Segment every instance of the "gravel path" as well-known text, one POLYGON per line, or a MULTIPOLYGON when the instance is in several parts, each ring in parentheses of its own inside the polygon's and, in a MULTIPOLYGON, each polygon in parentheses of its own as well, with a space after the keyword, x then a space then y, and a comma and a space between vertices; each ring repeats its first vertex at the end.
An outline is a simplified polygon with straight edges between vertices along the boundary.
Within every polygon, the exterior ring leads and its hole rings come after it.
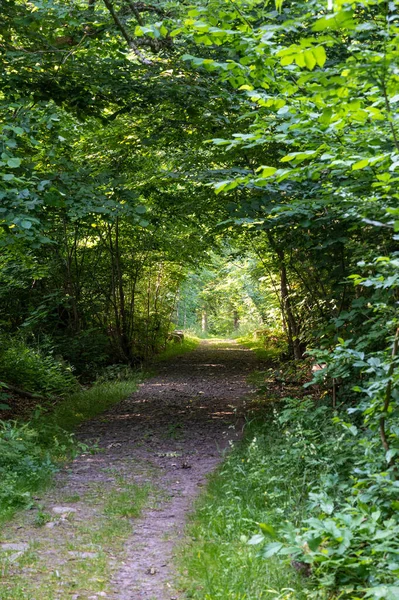
MULTIPOLYGON (((47 564, 63 566, 61 549, 69 548, 76 534, 71 526, 64 498, 78 497, 78 501, 71 506, 74 524, 94 521, 99 510, 93 490, 101 490, 102 495, 112 491, 118 478, 141 484, 148 482, 159 490, 157 503, 134 522, 133 531, 118 554, 114 550, 108 560, 111 565, 110 578, 100 594, 93 585, 69 595, 40 596, 41 600, 57 600, 61 598, 93 598, 106 597, 115 600, 169 600, 183 598, 182 593, 174 588, 173 555, 175 545, 182 537, 187 515, 206 480, 206 476, 216 468, 226 450, 242 433, 245 397, 253 391, 246 381, 248 373, 259 367, 258 360, 252 352, 233 343, 219 341, 203 341, 193 352, 161 364, 157 368, 158 374, 142 383, 135 394, 80 429, 79 438, 85 442, 96 440, 102 451, 92 456, 82 455, 59 475, 57 489, 44 496, 45 511, 61 513, 61 521, 50 523, 34 534, 28 519, 10 527, 2 541, 9 543, 31 543, 31 535, 35 535, 40 547, 44 546, 47 564), (92 493, 88 502, 88 489, 92 493)), ((94 552, 75 552, 75 558, 86 561, 95 560, 94 552)), ((38 549, 39 560, 44 559, 38 549)), ((36 579, 38 572, 31 569, 36 579)), ((31 600, 37 597, 26 595, 31 600)))

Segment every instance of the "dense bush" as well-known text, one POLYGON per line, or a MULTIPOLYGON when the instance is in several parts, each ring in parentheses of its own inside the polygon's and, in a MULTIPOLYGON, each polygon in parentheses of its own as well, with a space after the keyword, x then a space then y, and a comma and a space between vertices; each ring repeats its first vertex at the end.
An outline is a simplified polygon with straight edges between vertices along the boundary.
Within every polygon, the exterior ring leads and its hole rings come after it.
POLYGON ((32 347, 21 337, 4 336, 0 337, 0 381, 6 384, 11 384, 28 391, 46 396, 61 396, 77 389, 78 385, 70 366, 61 359, 56 359, 51 352, 42 350, 38 347, 32 347))
MULTIPOLYGON (((298 506, 285 506, 280 501, 276 510, 283 518, 271 514, 271 522, 278 525, 265 536, 261 533, 254 539, 254 543, 267 543, 260 553, 266 558, 279 554, 296 561, 311 576, 307 597, 320 599, 339 598, 355 599, 359 597, 396 599, 399 591, 399 564, 397 560, 399 533, 398 502, 399 482, 396 478, 396 468, 388 464, 378 439, 369 430, 356 426, 357 416, 343 418, 346 412, 331 418, 329 406, 315 406, 312 399, 303 400, 287 399, 283 410, 275 410, 274 426, 280 431, 280 455, 281 477, 274 480, 278 489, 284 489, 288 480, 302 488, 303 504, 299 510, 298 506)), ((259 460, 251 461, 247 476, 260 479, 259 460)), ((259 453, 259 440, 253 440, 255 459, 259 453)))

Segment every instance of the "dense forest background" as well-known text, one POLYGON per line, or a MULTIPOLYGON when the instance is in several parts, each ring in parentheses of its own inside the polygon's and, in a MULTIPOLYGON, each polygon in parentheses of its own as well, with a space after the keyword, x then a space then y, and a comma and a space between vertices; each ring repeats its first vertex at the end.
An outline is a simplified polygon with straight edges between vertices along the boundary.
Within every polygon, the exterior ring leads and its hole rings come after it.
MULTIPOLYGON (((0 370, 2 407, 6 411, 12 391, 57 398, 96 378, 107 366, 118 365, 137 366, 164 348, 169 333, 176 328, 223 336, 247 336, 256 329, 257 340, 277 340, 282 357, 296 370, 314 368, 310 406, 299 401, 289 413, 293 423, 303 423, 304 407, 323 406, 331 437, 310 436, 307 448, 331 461, 328 471, 311 490, 312 516, 280 540, 266 546, 265 554, 297 555, 317 573, 309 598, 398 598, 399 588, 398 456, 399 452, 398 192, 399 8, 397 1, 323 2, 262 2, 255 0, 212 0, 195 3, 155 0, 150 4, 131 0, 45 1, 3 0, 0 30, 0 144, 0 370)), ((265 532, 255 542, 265 543, 265 532)))

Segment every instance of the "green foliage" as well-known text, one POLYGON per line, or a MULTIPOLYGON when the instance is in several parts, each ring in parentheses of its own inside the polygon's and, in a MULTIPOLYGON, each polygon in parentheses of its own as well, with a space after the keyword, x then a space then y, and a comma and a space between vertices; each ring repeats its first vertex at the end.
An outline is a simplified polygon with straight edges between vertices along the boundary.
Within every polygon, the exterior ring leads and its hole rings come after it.
POLYGON ((57 396, 64 396, 78 388, 78 384, 70 366, 62 360, 57 360, 52 353, 28 345, 22 337, 14 337, 2 335, 0 339, 0 376, 5 385, 7 391, 7 383, 13 384, 19 388, 48 397, 57 396))
MULTIPOLYGON (((230 217, 224 223, 253 246, 279 301, 290 353, 299 362, 307 350, 317 363, 315 381, 330 403, 321 435, 310 408, 304 402, 281 413, 288 426, 287 436, 293 436, 293 446, 284 451, 285 458, 312 468, 319 476, 306 491, 310 501, 302 521, 289 529, 265 551, 267 556, 291 554, 313 573, 307 598, 395 598, 398 592, 397 547, 397 507, 392 503, 397 492, 398 418, 397 360, 398 352, 397 286, 397 199, 394 184, 399 152, 396 111, 398 79, 398 3, 386 5, 372 1, 334 4, 331 9, 319 2, 286 5, 276 2, 277 10, 250 0, 228 7, 216 0, 206 5, 198 4, 191 19, 185 22, 186 31, 197 42, 197 50, 182 57, 196 69, 216 73, 240 100, 243 120, 249 119, 247 130, 238 129, 232 136, 213 137, 213 144, 225 151, 226 169, 214 169, 213 186, 217 195, 225 200, 230 217), (209 56, 209 47, 224 47, 209 56), (330 419, 335 413, 337 422, 333 430, 330 419)), ((290 473, 289 466, 283 461, 284 472, 290 473)))
POLYGON ((191 328, 198 335, 230 336, 234 337, 246 335, 264 326, 273 324, 275 327, 280 321, 280 316, 276 296, 265 281, 256 256, 244 246, 240 248, 238 243, 236 248, 225 244, 220 255, 210 253, 208 265, 200 271, 188 277, 181 286, 177 308, 177 322, 179 326, 191 328))
POLYGON ((299 519, 292 516, 296 509, 282 510, 279 526, 275 527, 276 517, 270 516, 276 531, 273 542, 261 532, 252 543, 262 544, 260 555, 267 559, 273 555, 289 556, 311 574, 306 598, 331 598, 339 589, 341 597, 351 599, 362 597, 394 598, 398 584, 397 549, 396 539, 399 526, 396 503, 398 483, 386 467, 377 444, 368 431, 362 432, 352 420, 337 416, 332 420, 328 406, 314 407, 314 399, 296 400, 287 399, 284 408, 276 413, 276 422, 281 432, 282 445, 281 460, 282 473, 288 473, 290 481, 302 481, 302 513, 299 519))
MULTIPOLYGON (((397 171, 399 163, 398 104, 398 3, 367 0, 352 2, 260 3, 256 0, 197 2, 190 6, 175 2, 131 6, 122 0, 66 5, 56 0, 51 5, 35 2, 4 2, 1 27, 0 164, 0 326, 6 334, 0 343, 0 380, 48 395, 62 395, 76 384, 65 359, 83 380, 95 379, 104 368, 115 371, 150 358, 163 348, 172 323, 221 335, 244 334, 273 327, 284 330, 289 357, 301 362, 306 352, 319 364, 314 379, 327 404, 314 411, 321 424, 315 423, 308 400, 288 405, 275 425, 282 434, 284 474, 304 478, 305 495, 315 494, 312 518, 302 523, 294 516, 296 532, 288 547, 312 568, 313 593, 333 597, 393 597, 397 593, 395 554, 384 536, 388 526, 397 531, 392 496, 397 486, 398 431, 398 242, 397 171), (21 330, 42 349, 18 340, 21 330), (330 425, 335 409, 340 422, 330 425), (320 552, 314 540, 322 537, 320 552)), ((79 394, 60 417, 72 426, 93 410, 79 394)), ((104 381, 90 392, 102 407, 113 397, 104 381)), ((288 548, 285 540, 274 542, 269 554, 288 548)), ((121 379, 116 399, 131 380, 121 379)))
POLYGON ((178 4, 160 2, 157 6, 119 2, 79 2, 66 11, 65 2, 57 0, 49 6, 36 1, 29 4, 6 2, 0 34, 4 51, 1 56, 0 137, 2 173, 0 177, 0 244, 4 251, 0 259, 0 325, 13 334, 22 327, 37 339, 49 335, 58 351, 86 381, 105 366, 119 362, 133 364, 149 358, 164 346, 175 306, 178 287, 187 272, 187 265, 202 262, 212 236, 211 229, 223 212, 215 203, 208 203, 209 191, 204 181, 194 190, 186 174, 191 168, 198 172, 213 156, 213 148, 203 149, 202 140, 226 126, 216 113, 203 120, 203 111, 230 105, 229 95, 217 93, 206 79, 192 78, 191 71, 178 62, 180 48, 174 41, 179 30, 174 20, 181 13, 178 4))
POLYGON ((39 488, 46 484, 57 470, 59 461, 71 456, 78 447, 75 441, 64 431, 53 424, 50 425, 44 421, 42 416, 36 415, 32 421, 27 423, 9 422, 0 421, 0 445, 1 449, 0 470, 1 483, 0 488, 0 520, 9 518, 16 509, 28 506, 33 504, 32 493, 39 488))

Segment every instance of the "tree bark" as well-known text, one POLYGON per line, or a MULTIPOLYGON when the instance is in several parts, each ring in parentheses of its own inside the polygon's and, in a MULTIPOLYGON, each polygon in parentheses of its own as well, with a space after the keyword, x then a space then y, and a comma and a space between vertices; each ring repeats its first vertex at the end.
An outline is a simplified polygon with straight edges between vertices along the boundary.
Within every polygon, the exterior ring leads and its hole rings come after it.
POLYGON ((289 291, 287 272, 284 250, 283 250, 274 242, 272 235, 268 231, 268 237, 271 248, 277 256, 278 260, 280 276, 280 282, 281 304, 283 315, 287 325, 287 329, 288 341, 291 353, 295 360, 303 360, 303 354, 299 338, 300 328, 295 315, 293 308, 289 291))

